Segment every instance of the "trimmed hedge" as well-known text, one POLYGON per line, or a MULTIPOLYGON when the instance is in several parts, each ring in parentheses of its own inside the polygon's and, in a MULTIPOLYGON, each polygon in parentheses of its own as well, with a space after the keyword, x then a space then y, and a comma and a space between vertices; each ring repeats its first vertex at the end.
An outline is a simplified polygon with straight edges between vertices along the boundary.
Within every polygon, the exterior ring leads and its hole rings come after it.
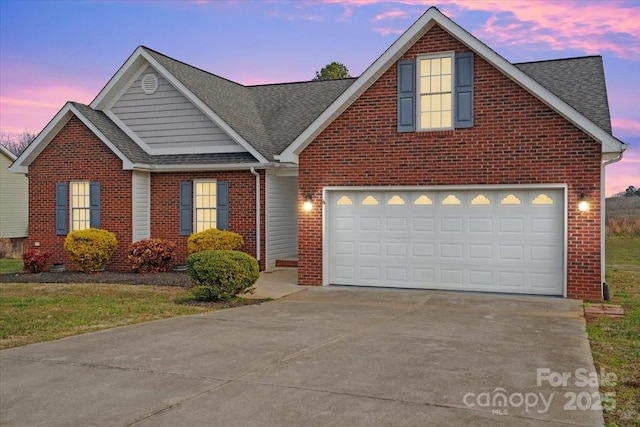
POLYGON ((142 273, 153 273, 169 271, 176 243, 172 241, 155 238, 153 239, 146 239, 135 242, 131 246, 130 252, 128 256, 128 260, 132 265, 132 271, 142 273))
POLYGON ((196 286, 192 290, 195 298, 203 300, 222 300, 231 298, 239 294, 253 291, 253 286, 259 277, 259 268, 257 260, 244 252, 223 250, 219 251, 206 250, 192 254, 187 258, 187 271, 196 286))
POLYGON ((207 250, 232 250, 237 251, 241 250, 244 245, 243 237, 237 233, 229 231, 214 229, 213 228, 197 233, 193 234, 189 237, 187 242, 188 252, 190 254, 207 250))
POLYGON ((69 254, 70 258, 78 264, 83 272, 97 272, 103 269, 117 249, 118 245, 117 239, 114 233, 101 229, 92 228, 83 230, 73 231, 68 234, 64 243, 64 248, 69 254))

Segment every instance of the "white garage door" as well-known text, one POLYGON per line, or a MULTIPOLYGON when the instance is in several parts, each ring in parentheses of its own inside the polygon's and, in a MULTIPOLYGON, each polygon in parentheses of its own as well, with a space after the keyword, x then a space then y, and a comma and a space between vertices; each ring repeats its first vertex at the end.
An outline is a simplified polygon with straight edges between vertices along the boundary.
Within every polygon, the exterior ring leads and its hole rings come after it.
POLYGON ((389 190, 327 190, 328 280, 329 284, 484 291, 552 295, 563 295, 564 202, 563 189, 514 189, 500 189, 447 191, 389 190))

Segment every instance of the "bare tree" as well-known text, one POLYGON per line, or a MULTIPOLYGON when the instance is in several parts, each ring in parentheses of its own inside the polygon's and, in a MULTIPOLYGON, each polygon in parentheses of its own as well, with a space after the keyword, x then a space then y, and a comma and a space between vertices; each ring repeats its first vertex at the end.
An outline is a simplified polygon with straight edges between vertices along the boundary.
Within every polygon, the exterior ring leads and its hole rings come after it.
POLYGON ((29 145, 36 137, 36 134, 27 131, 23 131, 21 134, 17 134, 8 132, 0 132, 0 144, 6 148, 11 152, 16 155, 20 155, 29 145))

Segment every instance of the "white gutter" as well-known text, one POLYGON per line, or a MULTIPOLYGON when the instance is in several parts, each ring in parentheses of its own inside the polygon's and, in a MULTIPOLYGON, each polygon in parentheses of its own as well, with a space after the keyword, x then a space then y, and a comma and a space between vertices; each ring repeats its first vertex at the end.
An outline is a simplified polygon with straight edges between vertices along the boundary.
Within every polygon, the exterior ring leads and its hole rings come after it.
POLYGON ((606 198, 605 191, 606 193, 605 180, 605 167, 621 160, 623 156, 623 152, 620 152, 617 156, 612 159, 603 161, 601 168, 601 286, 603 287, 605 282, 606 268, 606 250, 605 246, 606 228, 606 198))
POLYGON ((261 203, 260 178, 260 174, 256 171, 254 167, 250 167, 250 171, 256 178, 256 257, 260 266, 261 262, 260 261, 261 259, 261 203))

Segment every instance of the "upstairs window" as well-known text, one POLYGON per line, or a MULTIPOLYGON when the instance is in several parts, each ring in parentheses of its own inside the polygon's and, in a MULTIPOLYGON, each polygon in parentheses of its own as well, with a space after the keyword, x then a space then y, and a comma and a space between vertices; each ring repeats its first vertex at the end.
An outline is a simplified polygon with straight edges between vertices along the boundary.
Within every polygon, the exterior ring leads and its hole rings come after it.
POLYGON ((462 53, 444 53, 420 56, 414 59, 407 59, 398 61, 397 68, 397 132, 405 132, 426 131, 465 128, 473 127, 473 53, 469 52, 462 53))
POLYGON ((453 66, 452 68, 453 54, 418 58, 418 86, 419 90, 418 103, 418 129, 424 130, 435 129, 448 129, 452 128, 453 119, 452 108, 453 66))

